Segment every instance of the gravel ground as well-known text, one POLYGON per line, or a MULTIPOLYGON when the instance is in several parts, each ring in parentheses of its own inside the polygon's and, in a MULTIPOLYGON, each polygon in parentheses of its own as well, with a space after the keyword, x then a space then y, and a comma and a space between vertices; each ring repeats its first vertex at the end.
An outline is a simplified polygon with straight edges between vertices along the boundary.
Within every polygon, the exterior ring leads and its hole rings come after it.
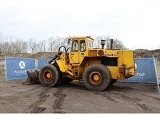
POLYGON ((32 85, 25 85, 21 84, 26 80, 19 80, 5 81, 5 77, 0 76, 0 81, 0 113, 160 113, 160 96, 158 93, 157 88, 155 84, 137 83, 127 83, 117 82, 111 87, 107 90, 102 92, 94 92, 90 91, 84 86, 82 82, 77 82, 75 81, 69 84, 61 85, 54 87, 44 87, 40 84, 32 85))

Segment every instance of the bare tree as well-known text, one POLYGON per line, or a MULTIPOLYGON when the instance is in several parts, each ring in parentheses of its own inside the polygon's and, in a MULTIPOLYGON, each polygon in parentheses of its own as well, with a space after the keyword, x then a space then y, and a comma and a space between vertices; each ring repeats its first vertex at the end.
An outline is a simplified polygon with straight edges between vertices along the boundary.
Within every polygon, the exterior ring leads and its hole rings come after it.
POLYGON ((126 48, 122 42, 121 40, 120 42, 120 40, 116 38, 115 40, 114 38, 113 44, 113 48, 118 49, 126 49, 126 48))
POLYGON ((57 36, 58 37, 50 37, 48 40, 48 50, 51 52, 57 52, 59 47, 63 45, 64 46, 65 45, 64 40, 64 38, 61 38, 57 36))
MULTIPOLYGON (((15 40, 14 41, 12 36, 4 36, 1 32, 0 35, 0 54, 10 54, 23 53, 30 52, 28 53, 45 52, 47 51, 52 52, 57 52, 59 47, 62 46, 69 47, 67 46, 66 45, 68 41, 68 38, 63 38, 58 36, 54 37, 50 37, 46 42, 45 40, 37 42, 35 40, 31 39, 30 39, 26 42, 19 38, 15 38, 17 39, 15 40)), ((100 48, 101 46, 101 40, 106 40, 105 48, 110 48, 110 41, 111 39, 109 35, 105 35, 107 36, 98 36, 96 37, 94 42, 94 46, 100 48)), ((116 49, 124 49, 125 47, 122 42, 118 39, 114 39, 113 44, 113 48, 116 49)))
POLYGON ((109 48, 110 44, 110 39, 111 39, 109 35, 105 35, 107 36, 97 36, 95 39, 95 43, 94 41, 95 45, 94 43, 95 47, 96 47, 100 48, 101 44, 101 40, 106 40, 105 48, 109 48))
POLYGON ((10 45, 13 53, 26 53, 27 49, 27 42, 26 42, 21 39, 17 39, 15 42, 11 42, 11 45, 10 45))
POLYGON ((48 40, 48 51, 53 52, 55 42, 53 37, 50 37, 48 40))
POLYGON ((12 53, 12 49, 10 48, 12 48, 9 42, 5 41, 7 42, 4 42, 2 46, 4 47, 2 47, 3 51, 3 54, 11 54, 12 53))
POLYGON ((28 48, 29 52, 33 53, 32 54, 36 52, 37 50, 37 46, 38 46, 36 41, 32 40, 34 39, 29 39, 28 44, 28 48))
POLYGON ((44 40, 42 42, 41 40, 38 44, 37 42, 37 52, 46 52, 46 41, 44 40))
MULTIPOLYGON (((95 46, 99 48, 100 46, 101 39, 102 40, 106 40, 105 48, 109 49, 111 45, 111 38, 108 34, 107 36, 97 36, 95 39, 95 46)), ((126 48, 122 42, 123 41, 121 41, 116 38, 117 39, 113 39, 113 49, 125 49, 126 48)))

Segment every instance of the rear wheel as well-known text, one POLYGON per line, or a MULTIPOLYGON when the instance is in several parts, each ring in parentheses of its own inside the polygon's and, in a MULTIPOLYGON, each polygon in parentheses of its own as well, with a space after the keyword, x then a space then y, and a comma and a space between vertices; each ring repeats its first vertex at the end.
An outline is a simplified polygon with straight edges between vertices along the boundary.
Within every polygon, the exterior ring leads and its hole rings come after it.
POLYGON ((57 85, 59 80, 60 76, 59 72, 56 66, 49 64, 46 65, 41 68, 39 76, 40 82, 43 86, 53 86, 57 85))
POLYGON ((109 85, 111 81, 111 75, 109 69, 105 66, 101 64, 94 64, 92 65, 91 65, 87 68, 86 69, 83 74, 83 77, 84 83, 87 88, 92 91, 101 91, 107 88, 109 85))

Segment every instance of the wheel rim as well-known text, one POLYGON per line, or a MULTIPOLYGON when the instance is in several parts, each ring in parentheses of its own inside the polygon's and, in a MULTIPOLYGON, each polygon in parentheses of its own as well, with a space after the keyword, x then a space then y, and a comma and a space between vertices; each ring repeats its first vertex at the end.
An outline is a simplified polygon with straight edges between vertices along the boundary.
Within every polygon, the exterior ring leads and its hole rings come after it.
POLYGON ((52 77, 52 72, 48 70, 46 70, 45 72, 44 70, 43 76, 43 80, 47 82, 51 81, 52 77))
POLYGON ((102 79, 102 77, 100 73, 98 72, 92 72, 89 76, 89 80, 92 84, 97 85, 101 83, 102 79))

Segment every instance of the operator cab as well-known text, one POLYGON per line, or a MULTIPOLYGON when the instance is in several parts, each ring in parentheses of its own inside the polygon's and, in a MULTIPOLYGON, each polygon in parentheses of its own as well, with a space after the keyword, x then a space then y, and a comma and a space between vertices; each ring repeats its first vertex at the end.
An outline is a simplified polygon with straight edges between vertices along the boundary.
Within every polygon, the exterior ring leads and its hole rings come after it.
POLYGON ((68 44, 71 49, 71 51, 76 52, 78 52, 78 50, 83 51, 85 51, 87 46, 87 48, 93 48, 93 43, 94 39, 93 39, 89 36, 84 36, 82 37, 72 37, 68 39, 68 44))
POLYGON ((81 37, 72 37, 68 39, 68 43, 70 47, 69 48, 69 52, 70 64, 80 64, 82 61, 85 55, 86 57, 88 54, 88 49, 94 48, 93 47, 93 43, 94 39, 93 39, 89 36, 83 36, 81 37))

